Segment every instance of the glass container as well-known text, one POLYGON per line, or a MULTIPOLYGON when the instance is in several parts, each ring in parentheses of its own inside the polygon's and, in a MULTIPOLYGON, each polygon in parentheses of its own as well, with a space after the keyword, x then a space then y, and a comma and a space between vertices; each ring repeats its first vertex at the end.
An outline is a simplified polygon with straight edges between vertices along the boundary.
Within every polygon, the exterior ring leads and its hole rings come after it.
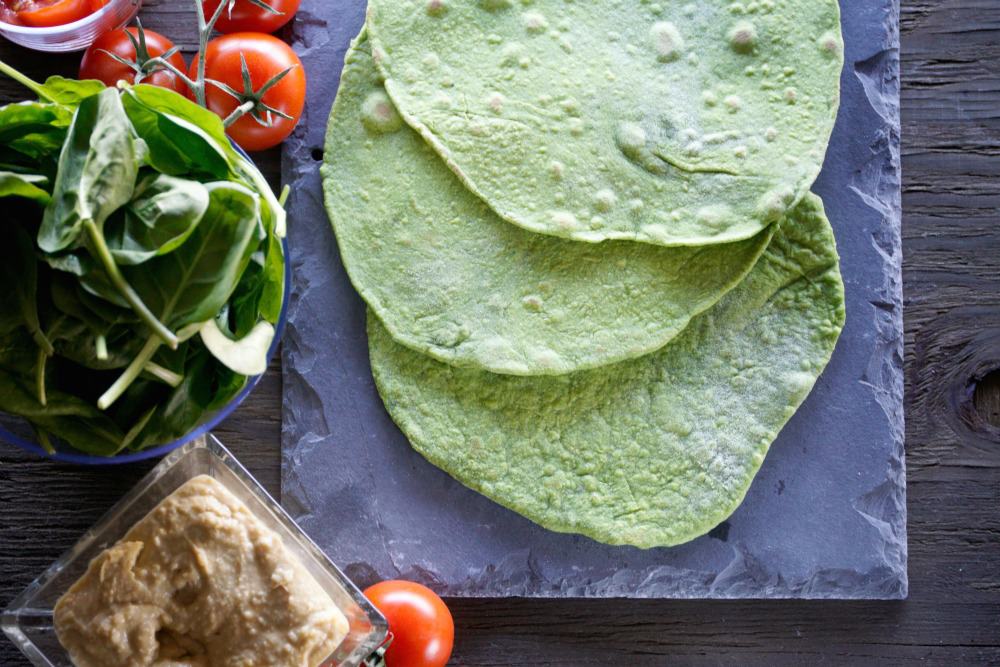
POLYGON ((83 50, 90 46, 101 34, 124 26, 135 17, 141 6, 141 0, 110 0, 105 6, 77 21, 62 25, 47 27, 32 27, 15 25, 0 21, 0 35, 15 43, 30 49, 49 52, 65 52, 83 50))
POLYGON ((288 550, 297 557, 349 620, 349 632, 334 654, 322 663, 323 667, 356 667, 386 641, 388 630, 386 621, 361 592, 294 522, 280 506, 220 442, 210 434, 200 436, 167 456, 135 487, 113 507, 64 554, 22 592, 0 616, 0 627, 36 667, 71 667, 69 656, 58 641, 53 625, 53 610, 57 601, 86 570, 90 561, 106 548, 121 539, 132 526, 188 480, 203 474, 215 478, 246 505, 261 521, 280 536, 288 550))

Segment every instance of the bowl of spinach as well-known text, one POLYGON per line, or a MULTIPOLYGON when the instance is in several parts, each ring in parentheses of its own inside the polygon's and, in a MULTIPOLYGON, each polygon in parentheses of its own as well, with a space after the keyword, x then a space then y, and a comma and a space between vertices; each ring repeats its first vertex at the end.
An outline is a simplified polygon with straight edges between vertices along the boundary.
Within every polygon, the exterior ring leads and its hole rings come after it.
POLYGON ((0 246, 0 438, 30 451, 74 463, 119 463, 158 456, 211 429, 235 409, 256 384, 280 338, 290 282, 283 207, 250 159, 228 141, 220 118, 172 91, 141 84, 108 89, 97 82, 52 77, 42 84, 19 77, 39 99, 0 107, 0 201, 5 208, 4 241, 0 246))

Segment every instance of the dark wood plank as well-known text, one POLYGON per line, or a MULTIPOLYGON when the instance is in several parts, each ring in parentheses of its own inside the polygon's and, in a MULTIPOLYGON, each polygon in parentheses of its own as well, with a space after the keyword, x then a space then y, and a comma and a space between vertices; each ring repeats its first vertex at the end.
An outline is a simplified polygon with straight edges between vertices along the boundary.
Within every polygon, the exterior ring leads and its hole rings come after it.
MULTIPOLYGON (((889 603, 614 601, 452 601, 459 633, 453 664, 482 666, 573 665, 854 665, 861 664, 1000 665, 1000 374, 989 375, 1000 366, 1000 4, 995 0, 903 0, 904 281, 906 304, 907 430, 911 597, 908 601, 889 603)), ((0 447, 0 606, 65 549, 149 467, 144 465, 98 470, 55 466, 0 447)), ((273 365, 263 385, 217 433, 273 492, 278 486, 281 378, 273 365)), ((195 43, 187 2, 149 0, 143 13, 149 26, 172 36, 189 51, 195 43)), ((76 56, 42 56, 0 44, 0 56, 35 76, 75 70, 76 56)), ((0 641, 0 665, 26 664, 8 643, 0 641)), ((278 154, 270 153, 256 158, 271 179, 277 178, 278 154)), ((0 80, 0 100, 23 96, 10 82, 0 80)))

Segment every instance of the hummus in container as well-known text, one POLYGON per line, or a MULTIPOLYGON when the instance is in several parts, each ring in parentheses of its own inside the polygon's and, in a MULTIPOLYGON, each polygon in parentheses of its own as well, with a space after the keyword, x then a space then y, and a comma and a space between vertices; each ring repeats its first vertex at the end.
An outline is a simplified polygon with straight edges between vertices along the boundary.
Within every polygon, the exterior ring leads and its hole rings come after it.
POLYGON ((155 507, 120 540, 93 559, 84 575, 58 600, 54 611, 55 631, 77 667, 316 667, 332 654, 348 633, 348 620, 326 592, 283 543, 280 536, 269 528, 239 499, 212 477, 203 474, 189 480, 155 507))

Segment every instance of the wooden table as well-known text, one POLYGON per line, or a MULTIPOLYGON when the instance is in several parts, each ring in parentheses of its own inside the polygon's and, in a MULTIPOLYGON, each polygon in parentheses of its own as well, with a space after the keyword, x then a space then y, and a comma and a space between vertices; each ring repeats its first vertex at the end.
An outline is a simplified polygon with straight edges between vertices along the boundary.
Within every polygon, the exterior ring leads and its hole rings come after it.
MULTIPOLYGON (((563 665, 620 665, 1000 664, 1000 371, 1000 325, 1000 0, 902 0, 904 252, 910 599, 904 602, 702 601, 452 601, 458 634, 453 664, 492 666, 563 665)), ((0 445, 0 607, 6 603, 75 540, 149 468, 150 464, 92 469, 54 465, 0 445)), ((276 364, 256 392, 217 434, 273 493, 278 493, 281 380, 276 364)), ((176 0, 145 0, 144 23, 171 36, 189 51, 195 47, 190 3, 176 0)), ((0 57, 33 76, 75 73, 78 56, 45 56, 0 43, 0 57)), ((0 639, 0 666, 27 665, 11 644, 0 639)), ((280 155, 272 152, 255 156, 267 175, 276 181, 280 155)), ((22 99, 26 92, 7 80, 0 81, 0 101, 22 99)))

